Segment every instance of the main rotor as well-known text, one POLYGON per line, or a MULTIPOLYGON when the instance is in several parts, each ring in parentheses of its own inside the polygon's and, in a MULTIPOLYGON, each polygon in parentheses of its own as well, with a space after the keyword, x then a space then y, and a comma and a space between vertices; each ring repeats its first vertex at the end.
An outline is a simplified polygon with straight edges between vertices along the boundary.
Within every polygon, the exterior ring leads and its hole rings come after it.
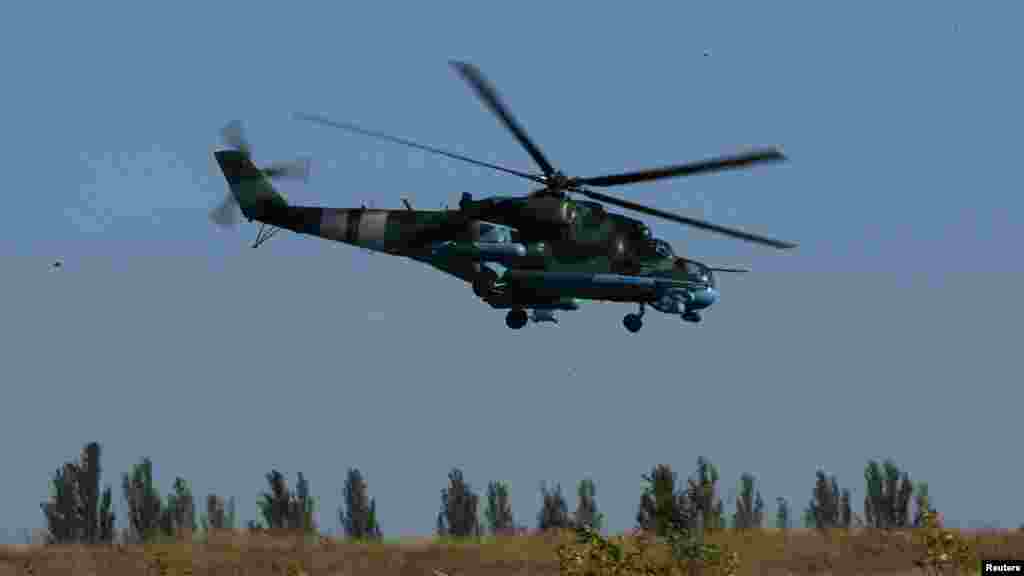
POLYGON ((529 173, 508 168, 363 128, 350 123, 336 122, 320 116, 296 113, 297 118, 397 143, 510 174, 539 183, 542 187, 532 192, 530 196, 545 196, 566 197, 573 192, 597 201, 747 241, 782 249, 795 248, 796 244, 717 225, 712 223, 660 210, 590 190, 585 186, 610 187, 649 181, 723 171, 746 167, 754 164, 785 161, 786 157, 777 148, 762 148, 735 155, 718 157, 695 162, 639 171, 585 178, 568 176, 557 170, 530 138, 502 100, 493 86, 473 64, 451 60, 450 64, 471 87, 482 102, 516 138, 540 169, 540 173, 529 173))

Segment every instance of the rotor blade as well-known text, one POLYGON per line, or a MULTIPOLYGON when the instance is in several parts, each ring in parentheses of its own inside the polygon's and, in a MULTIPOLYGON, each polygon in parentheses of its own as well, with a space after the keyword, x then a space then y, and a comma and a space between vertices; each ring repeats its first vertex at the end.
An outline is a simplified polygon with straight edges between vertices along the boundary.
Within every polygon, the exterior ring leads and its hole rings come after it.
POLYGON ((707 222, 659 210, 596 192, 583 189, 574 189, 572 190, 596 200, 676 222, 711 231, 735 238, 783 249, 796 248, 795 244, 720 226, 707 222))
POLYGON ((311 160, 307 159, 301 159, 288 162, 275 162, 262 169, 263 174, 272 179, 277 178, 294 178, 308 181, 308 177, 310 169, 311 160))
POLYGON ((216 224, 222 227, 230 227, 236 224, 238 220, 238 206, 233 195, 229 192, 223 201, 209 213, 210 219, 216 224))
POLYGON ((514 175, 544 184, 544 179, 538 176, 477 160, 464 156, 382 133, 365 129, 350 123, 345 123, 333 121, 320 116, 297 113, 296 118, 372 137, 389 141, 440 155, 514 175))
POLYGON ((237 120, 233 120, 224 127, 221 132, 224 143, 229 147, 237 149, 248 157, 251 151, 248 143, 245 138, 241 121, 237 120))
POLYGON ((449 62, 472 87, 478 96, 494 114, 496 114, 540 167, 545 176, 551 176, 555 171, 551 164, 527 135, 521 125, 516 121, 500 98, 495 88, 486 79, 477 67, 468 63, 456 61, 449 62))
POLYGON ((758 163, 779 162, 787 159, 781 152, 774 148, 754 150, 743 154, 715 158, 691 163, 635 172, 604 176, 585 178, 575 178, 571 180, 572 184, 578 184, 603 187, 628 184, 665 178, 669 178, 741 168, 758 163))
POLYGON ((730 268, 711 267, 707 268, 712 271, 718 272, 735 273, 748 273, 751 271, 747 269, 730 268))

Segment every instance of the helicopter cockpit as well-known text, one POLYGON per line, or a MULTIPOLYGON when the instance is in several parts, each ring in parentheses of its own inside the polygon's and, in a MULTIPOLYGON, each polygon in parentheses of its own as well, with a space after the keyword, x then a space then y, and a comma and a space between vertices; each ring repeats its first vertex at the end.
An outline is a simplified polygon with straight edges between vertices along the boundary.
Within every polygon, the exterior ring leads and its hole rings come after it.
POLYGON ((665 258, 674 258, 675 254, 673 249, 669 243, 661 239, 655 238, 650 241, 654 252, 658 257, 665 258))
POLYGON ((716 282, 713 272, 706 266, 698 262, 681 258, 677 258, 676 263, 676 267, 687 275, 687 280, 704 284, 712 288, 716 287, 716 282))

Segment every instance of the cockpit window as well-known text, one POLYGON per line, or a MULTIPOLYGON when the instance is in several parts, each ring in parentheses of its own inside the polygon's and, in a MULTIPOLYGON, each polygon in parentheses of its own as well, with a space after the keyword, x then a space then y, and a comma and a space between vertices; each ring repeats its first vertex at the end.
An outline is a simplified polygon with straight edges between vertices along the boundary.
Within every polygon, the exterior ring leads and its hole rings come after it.
POLYGON ((680 258, 677 262, 678 267, 684 271, 690 281, 705 283, 712 287, 716 284, 712 271, 706 267, 698 263, 680 258))
POLYGON ((674 256, 674 252, 671 246, 666 241, 659 239, 653 240, 654 250, 657 256, 665 258, 670 258, 674 256))

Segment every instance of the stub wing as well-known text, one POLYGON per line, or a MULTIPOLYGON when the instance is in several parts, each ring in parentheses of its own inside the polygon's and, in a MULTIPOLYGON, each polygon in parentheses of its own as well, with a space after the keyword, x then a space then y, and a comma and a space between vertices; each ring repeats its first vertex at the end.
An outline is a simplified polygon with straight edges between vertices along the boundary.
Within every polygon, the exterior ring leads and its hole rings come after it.
POLYGON ((502 278, 507 292, 543 298, 569 297, 596 300, 636 302, 653 300, 666 290, 688 288, 688 283, 661 277, 612 274, 523 270, 512 269, 506 272, 502 278))

